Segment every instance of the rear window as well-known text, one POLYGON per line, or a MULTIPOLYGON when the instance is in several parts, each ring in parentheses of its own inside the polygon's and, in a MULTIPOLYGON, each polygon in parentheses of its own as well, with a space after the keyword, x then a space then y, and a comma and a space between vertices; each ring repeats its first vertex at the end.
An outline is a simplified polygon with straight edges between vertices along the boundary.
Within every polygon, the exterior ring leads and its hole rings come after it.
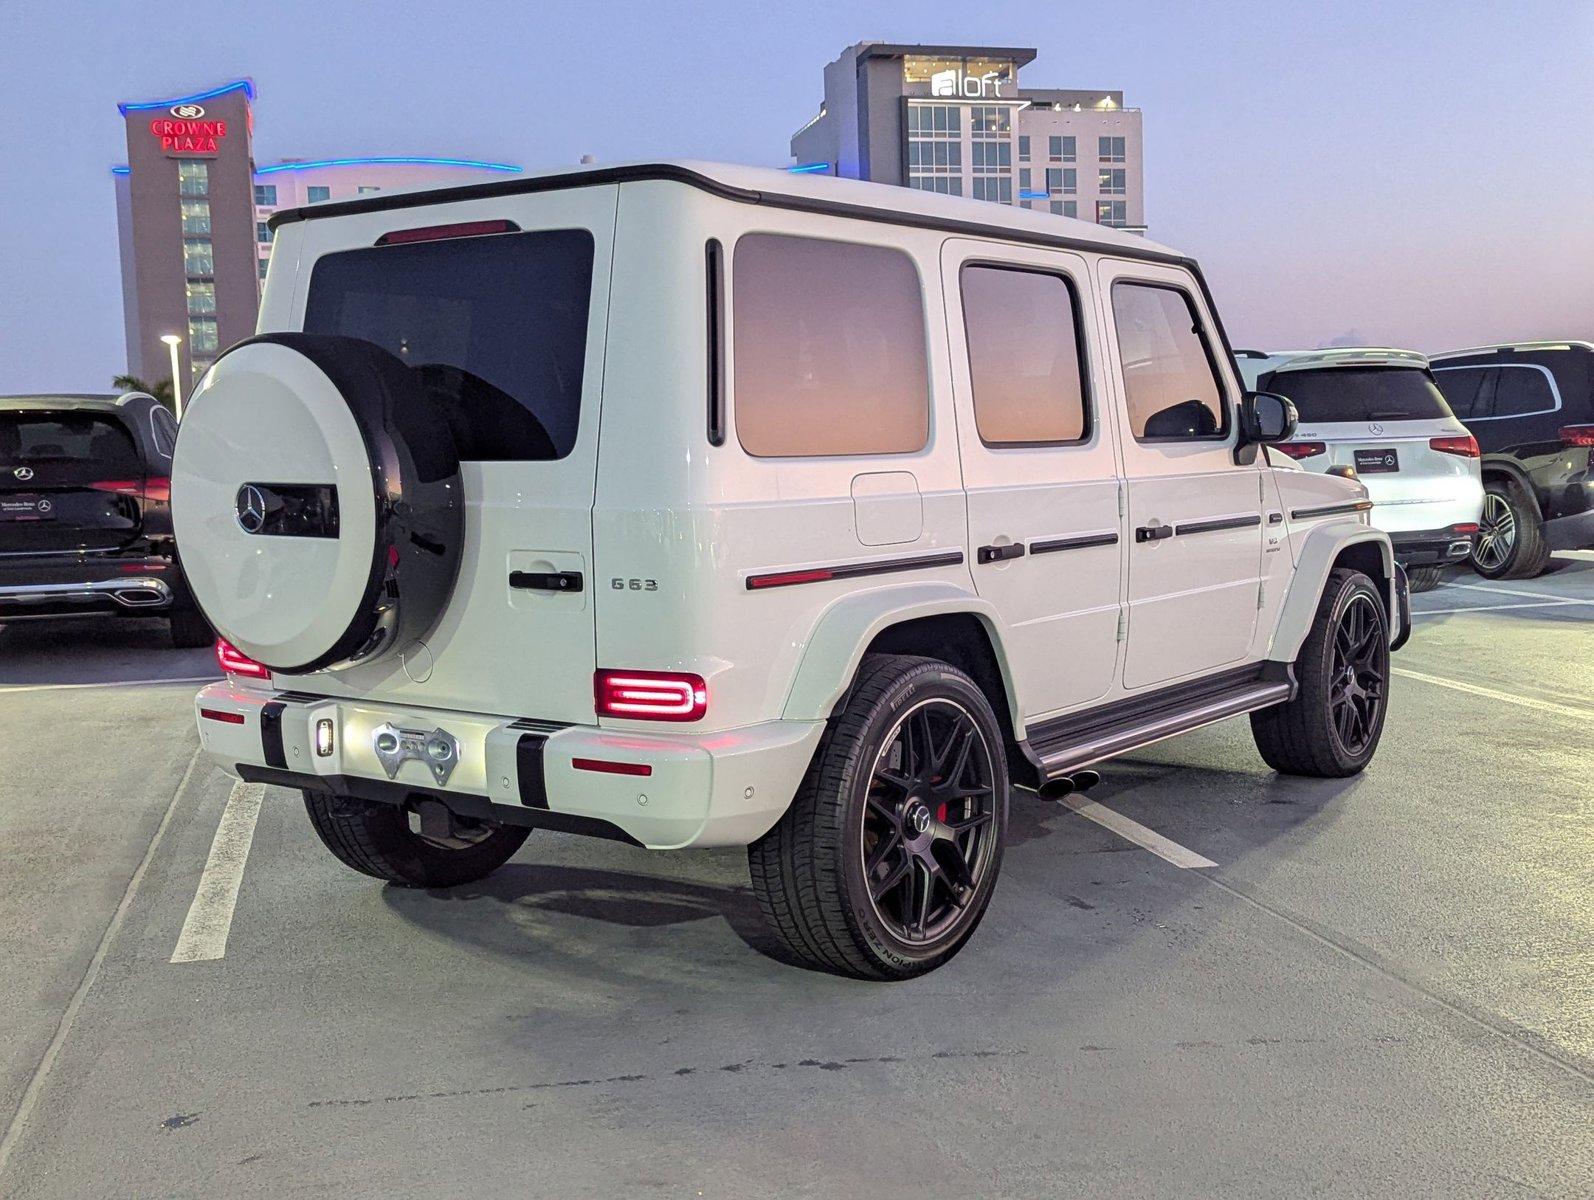
POLYGON ((1463 420, 1487 416, 1492 396, 1491 389, 1487 388, 1492 369, 1485 367, 1447 368, 1440 367, 1433 370, 1434 378, 1449 406, 1456 417, 1463 420))
POLYGON ((384 347, 414 369, 446 413, 463 460, 554 460, 570 454, 579 427, 595 242, 585 229, 500 234, 374 247, 324 255, 311 275, 304 326, 306 332, 357 337, 384 347))
POLYGON ((21 466, 92 464, 96 466, 122 466, 137 474, 143 472, 140 457, 132 438, 123 425, 113 417, 70 413, 0 413, 0 467, 11 469, 21 466))
POLYGON ((1443 396, 1425 371, 1399 367, 1341 368, 1275 372, 1266 378, 1259 390, 1282 394, 1294 402, 1302 424, 1420 419, 1425 420, 1450 418, 1452 414, 1443 396))
POLYGON ((1546 368, 1533 365, 1502 364, 1497 370, 1494 400, 1490 416, 1500 417, 1521 416, 1553 412, 1559 405, 1551 374, 1546 368))

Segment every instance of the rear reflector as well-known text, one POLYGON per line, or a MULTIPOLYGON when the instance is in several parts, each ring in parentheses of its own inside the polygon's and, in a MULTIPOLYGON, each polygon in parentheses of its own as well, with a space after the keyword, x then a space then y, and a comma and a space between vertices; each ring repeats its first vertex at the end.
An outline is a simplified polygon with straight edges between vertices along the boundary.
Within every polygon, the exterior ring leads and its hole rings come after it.
POLYGON ((252 678, 269 679, 270 675, 269 668, 245 655, 225 639, 218 638, 215 647, 215 657, 219 666, 225 673, 252 678))
POLYGON ((747 579, 747 585, 750 590, 757 590, 834 579, 834 571, 822 568, 752 576, 747 579))
POLYGON ((1476 534, 1479 530, 1479 523, 1459 523, 1452 526, 1452 533, 1458 535, 1469 535, 1476 534))
POLYGON ((1480 458, 1480 449, 1474 437, 1469 435, 1438 437, 1429 439, 1429 447, 1435 451, 1471 458, 1480 458))
POLYGON ((116 479, 91 482, 88 486, 93 489, 150 501, 169 502, 170 496, 170 477, 151 476, 142 480, 134 479, 116 479))
POLYGON ((652 776, 652 766, 647 764, 585 758, 572 758, 573 769, 592 772, 641 777, 652 776))
POLYGON ((245 715, 222 710, 206 709, 202 708, 199 713, 202 718, 230 724, 241 725, 245 723, 245 715))
POLYGON ((375 244, 379 246, 420 242, 519 231, 519 226, 508 220, 488 220, 422 227, 392 231, 381 236, 375 244))
POLYGON ((706 683, 701 676, 688 673, 609 670, 600 668, 594 675, 595 708, 598 715, 634 719, 672 721, 695 721, 705 716, 708 701, 706 683))
POLYGON ((1559 430, 1558 435, 1563 444, 1574 447, 1587 447, 1594 448, 1594 425, 1583 424, 1563 427, 1559 430))
POLYGON ((1326 444, 1322 442, 1308 441, 1306 442, 1291 442, 1271 443, 1272 448, 1281 452, 1293 459, 1299 460, 1320 455, 1326 452, 1326 444))

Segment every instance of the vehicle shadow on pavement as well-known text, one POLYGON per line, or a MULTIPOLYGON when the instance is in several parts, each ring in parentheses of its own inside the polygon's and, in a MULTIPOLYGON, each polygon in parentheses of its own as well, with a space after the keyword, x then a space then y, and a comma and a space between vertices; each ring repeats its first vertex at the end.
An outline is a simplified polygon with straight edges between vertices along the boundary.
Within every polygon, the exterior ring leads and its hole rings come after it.
POLYGON ((106 683, 169 679, 220 678, 210 648, 181 650, 172 648, 167 622, 161 619, 86 618, 0 623, 0 687, 106 683))

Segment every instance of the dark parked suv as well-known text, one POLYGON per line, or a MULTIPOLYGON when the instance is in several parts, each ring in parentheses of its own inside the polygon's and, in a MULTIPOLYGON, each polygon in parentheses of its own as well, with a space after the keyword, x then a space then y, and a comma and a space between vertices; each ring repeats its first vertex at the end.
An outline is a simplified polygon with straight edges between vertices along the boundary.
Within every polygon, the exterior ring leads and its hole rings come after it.
POLYGON ((149 395, 131 393, 120 396, 0 396, 0 622, 96 613, 169 619, 173 645, 190 648, 208 644, 214 635, 194 605, 176 558, 169 507, 170 465, 178 425, 170 412, 149 395))
POLYGON ((1553 550, 1594 548, 1594 342, 1540 342, 1477 348, 1432 356, 1433 375, 1456 416, 1466 424, 1480 445, 1486 493, 1480 528, 1471 559, 1476 572, 1490 579, 1528 578, 1542 573, 1553 550))

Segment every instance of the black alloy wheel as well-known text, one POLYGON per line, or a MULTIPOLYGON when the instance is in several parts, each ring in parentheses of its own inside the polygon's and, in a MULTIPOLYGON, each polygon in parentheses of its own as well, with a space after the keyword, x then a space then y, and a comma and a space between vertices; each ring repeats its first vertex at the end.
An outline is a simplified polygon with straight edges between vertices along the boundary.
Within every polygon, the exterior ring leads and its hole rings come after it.
POLYGON ((1363 593, 1354 596, 1341 614, 1334 636, 1329 704, 1334 729, 1344 750, 1352 757, 1364 754, 1380 727, 1387 680, 1388 659, 1382 615, 1373 596, 1363 593))

